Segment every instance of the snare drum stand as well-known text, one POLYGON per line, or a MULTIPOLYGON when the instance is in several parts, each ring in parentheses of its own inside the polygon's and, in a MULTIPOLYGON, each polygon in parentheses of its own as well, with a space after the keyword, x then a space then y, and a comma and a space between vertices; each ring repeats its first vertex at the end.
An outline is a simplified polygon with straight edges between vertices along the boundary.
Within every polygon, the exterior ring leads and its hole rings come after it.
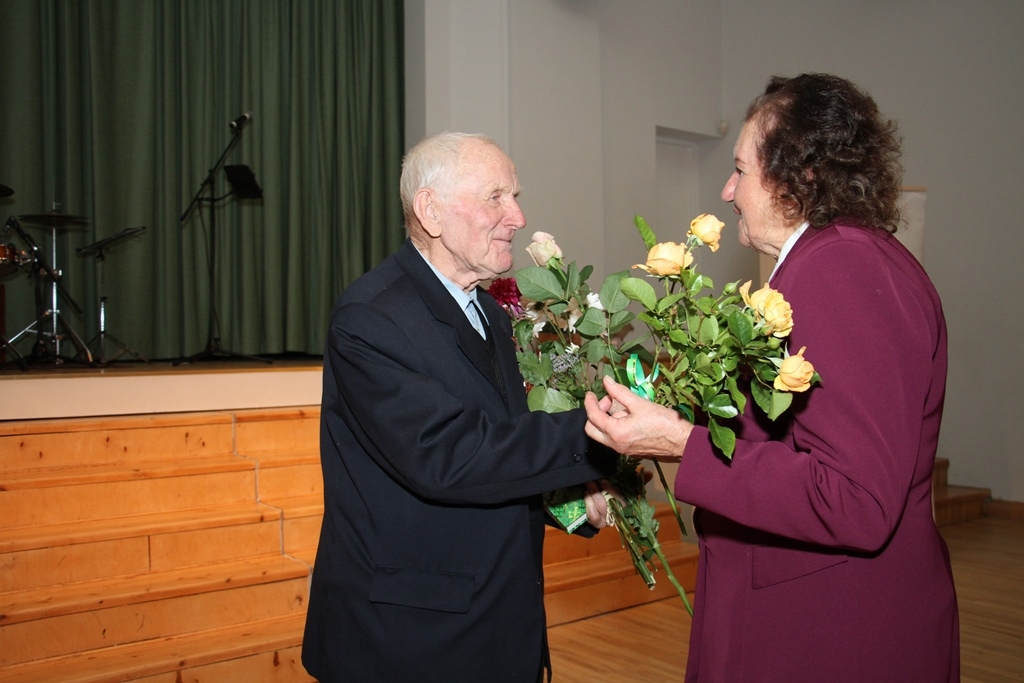
POLYGON ((94 357, 95 364, 103 366, 108 363, 106 355, 106 341, 112 341, 121 351, 109 361, 115 361, 126 353, 145 363, 150 363, 147 359, 113 335, 106 331, 105 317, 107 297, 105 291, 105 249, 124 238, 145 231, 145 226, 126 229, 117 234, 94 243, 77 249, 77 253, 82 255, 94 252, 99 272, 99 330, 97 335, 88 343, 88 347, 96 346, 97 353, 94 357))

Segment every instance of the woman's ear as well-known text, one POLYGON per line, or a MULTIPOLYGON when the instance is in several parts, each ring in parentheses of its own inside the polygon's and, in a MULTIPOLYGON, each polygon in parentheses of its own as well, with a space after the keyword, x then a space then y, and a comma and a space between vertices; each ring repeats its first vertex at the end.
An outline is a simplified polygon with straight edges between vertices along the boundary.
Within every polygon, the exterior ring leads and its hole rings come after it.
POLYGON ((414 195, 413 202, 413 210, 420 224, 427 235, 433 238, 440 237, 441 227, 439 217, 439 212, 440 208, 433 191, 428 188, 422 188, 414 195))

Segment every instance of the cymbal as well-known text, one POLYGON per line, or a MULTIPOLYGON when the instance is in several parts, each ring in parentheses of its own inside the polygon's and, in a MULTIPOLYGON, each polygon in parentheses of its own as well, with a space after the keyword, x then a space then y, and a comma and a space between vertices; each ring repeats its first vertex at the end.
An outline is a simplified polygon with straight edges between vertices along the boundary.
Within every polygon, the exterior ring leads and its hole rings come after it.
POLYGON ((54 211, 51 211, 43 214, 34 214, 17 216, 20 221, 31 224, 48 226, 58 228, 83 226, 88 224, 88 220, 84 217, 66 214, 54 211))
POLYGON ((4 198, 10 196, 14 194, 14 190, 8 186, 0 184, 0 198, 4 198))

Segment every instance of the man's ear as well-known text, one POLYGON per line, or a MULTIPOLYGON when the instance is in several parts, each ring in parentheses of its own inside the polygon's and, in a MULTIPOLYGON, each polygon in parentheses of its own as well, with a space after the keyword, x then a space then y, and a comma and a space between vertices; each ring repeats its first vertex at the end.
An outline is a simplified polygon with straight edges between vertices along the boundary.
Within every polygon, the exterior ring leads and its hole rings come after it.
POLYGON ((428 188, 421 188, 415 194, 413 200, 413 210, 420 224, 427 235, 432 238, 437 238, 440 236, 441 228, 439 217, 440 208, 437 202, 433 191, 428 188))

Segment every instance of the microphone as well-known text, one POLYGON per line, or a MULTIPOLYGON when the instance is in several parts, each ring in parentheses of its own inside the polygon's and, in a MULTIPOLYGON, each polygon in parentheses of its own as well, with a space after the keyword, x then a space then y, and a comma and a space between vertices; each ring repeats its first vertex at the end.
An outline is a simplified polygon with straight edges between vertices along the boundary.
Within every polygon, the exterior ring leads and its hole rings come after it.
POLYGON ((241 132, 246 125, 252 120, 252 112, 245 112, 229 124, 231 129, 237 132, 241 132))

